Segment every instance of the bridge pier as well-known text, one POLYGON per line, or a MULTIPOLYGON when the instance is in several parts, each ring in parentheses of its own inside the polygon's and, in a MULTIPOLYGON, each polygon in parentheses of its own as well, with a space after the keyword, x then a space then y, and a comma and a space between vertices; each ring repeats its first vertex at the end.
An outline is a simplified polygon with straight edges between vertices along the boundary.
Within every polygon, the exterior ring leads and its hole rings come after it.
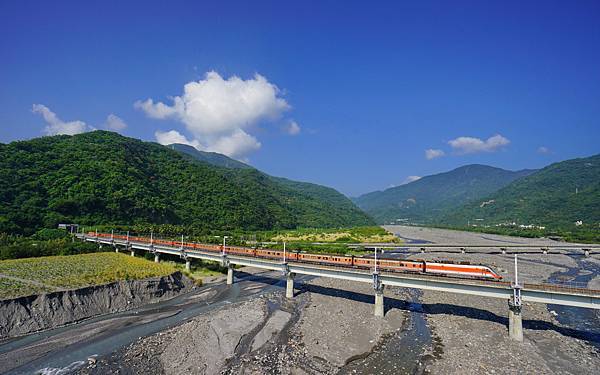
POLYGON ((523 340, 522 316, 521 314, 522 310, 522 306, 515 304, 511 301, 509 301, 509 338, 515 341, 522 342, 523 340))
POLYGON ((502 254, 505 255, 506 253, 506 248, 501 248, 502 254))
POLYGON ((461 247, 460 249, 462 254, 465 254, 466 250, 464 247, 461 247))
POLYGON ((133 257, 135 257, 135 252, 132 248, 130 251, 130 255, 133 257))
POLYGON ((154 262, 159 263, 160 259, 159 253, 155 253, 155 255, 154 262))
POLYGON ((115 245, 114 248, 116 253, 119 253, 119 250, 118 246, 115 245))
POLYGON ((422 247, 421 246, 420 251, 423 255, 425 253, 425 249, 426 248, 422 247))
POLYGON ((513 289, 513 296, 508 300, 509 314, 509 338, 515 341, 522 342, 523 340, 522 315, 521 317, 522 303, 521 293, 522 287, 518 280, 518 270, 517 255, 515 254, 514 282, 511 285, 513 289))
POLYGON ((227 279, 226 284, 228 285, 232 285, 234 282, 234 272, 233 267, 229 266, 228 265, 227 274, 227 279))
POLYGON ((583 249, 585 258, 586 257, 589 257, 590 255, 590 249, 583 249))
POLYGON ((190 259, 186 259, 186 262, 185 267, 187 271, 190 271, 191 269, 191 261, 190 259))
POLYGON ((542 251, 544 255, 547 255, 549 250, 548 248, 542 248, 542 251))
POLYGON ((384 317, 384 311, 385 313, 384 306, 384 302, 383 285, 380 290, 376 291, 375 292, 375 306, 374 315, 377 317, 384 317))
POLYGON ((385 312, 384 305, 384 296, 383 292, 384 290, 384 286, 381 282, 379 277, 379 273, 375 272, 373 275, 373 287, 375 291, 375 295, 374 314, 377 317, 384 317, 385 312))
POLYGON ((286 275, 287 280, 286 285, 286 298, 291 299, 294 297, 294 280, 295 274, 289 271, 286 275))

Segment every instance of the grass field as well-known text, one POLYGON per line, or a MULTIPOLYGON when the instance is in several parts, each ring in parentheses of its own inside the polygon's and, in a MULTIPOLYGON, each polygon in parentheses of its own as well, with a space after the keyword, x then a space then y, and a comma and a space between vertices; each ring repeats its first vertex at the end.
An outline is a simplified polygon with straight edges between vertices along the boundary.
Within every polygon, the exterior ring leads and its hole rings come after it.
POLYGON ((274 234, 270 240, 280 242, 308 242, 347 243, 397 243, 401 240, 381 227, 355 227, 357 228, 333 229, 303 229, 284 231, 274 234))
POLYGON ((133 257, 123 254, 108 252, 65 256, 57 256, 8 260, 0 261, 0 299, 13 298, 19 296, 28 295, 64 289, 72 289, 87 286, 103 284, 119 280, 140 279, 171 274, 177 270, 174 264, 156 263, 137 257, 133 257))

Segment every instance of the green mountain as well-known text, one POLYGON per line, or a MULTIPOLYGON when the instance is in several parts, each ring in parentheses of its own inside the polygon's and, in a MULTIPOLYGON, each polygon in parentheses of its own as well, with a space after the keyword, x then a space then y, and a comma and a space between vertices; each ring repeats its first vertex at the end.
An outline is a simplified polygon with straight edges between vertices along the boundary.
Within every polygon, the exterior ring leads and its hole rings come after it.
POLYGON ((416 181, 382 191, 378 191, 366 194, 354 199, 355 203, 374 218, 379 223, 401 222, 418 223, 433 223, 446 214, 470 201, 479 199, 492 193, 520 178, 532 174, 532 170, 513 171, 482 165, 473 164, 461 167, 448 172, 424 177, 416 181))
POLYGON ((284 178, 271 176, 259 171, 248 165, 218 153, 200 151, 191 146, 180 144, 171 144, 168 147, 186 154, 196 159, 210 164, 235 170, 228 173, 232 176, 240 174, 246 179, 249 171, 238 171, 241 169, 251 169, 265 180, 269 180, 271 184, 279 185, 282 189, 290 191, 297 195, 310 197, 313 200, 325 202, 338 209, 330 213, 341 217, 348 214, 362 216, 362 212, 356 207, 352 201, 345 196, 334 189, 316 184, 291 180, 284 178), (335 212, 341 210, 341 212, 335 212))
POLYGON ((559 228, 574 227, 575 222, 581 220, 586 225, 594 226, 597 230, 600 221, 600 154, 591 157, 568 160, 550 165, 531 175, 515 181, 494 193, 470 203, 446 215, 441 219, 442 223, 452 225, 465 225, 476 218, 483 225, 494 225, 507 222, 527 225, 531 224, 545 226, 551 228, 559 228))
POLYGON ((221 154, 213 152, 207 152, 198 150, 191 146, 183 144, 172 144, 167 146, 168 147, 191 156, 196 159, 213 165, 226 168, 237 169, 243 169, 252 168, 252 167, 242 162, 233 159, 221 154))
MULTIPOLYGON (((82 224, 134 224, 157 223, 185 224, 212 229, 262 229, 308 227, 328 227, 370 225, 373 221, 347 199, 345 204, 338 204, 330 199, 326 200, 311 192, 302 193, 289 184, 283 183, 252 168, 233 169, 220 167, 197 160, 164 146, 121 136, 113 132, 96 131, 72 136, 52 136, 0 145, 0 232, 31 234, 41 227, 52 227, 61 222, 76 222, 82 224)), ((338 201, 344 202, 343 196, 336 192, 338 201)))

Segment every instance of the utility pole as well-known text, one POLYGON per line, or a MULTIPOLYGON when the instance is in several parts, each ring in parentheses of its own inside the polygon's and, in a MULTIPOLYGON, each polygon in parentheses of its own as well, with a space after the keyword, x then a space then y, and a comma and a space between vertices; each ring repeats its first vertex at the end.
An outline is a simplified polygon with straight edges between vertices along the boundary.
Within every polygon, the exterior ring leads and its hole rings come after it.
POLYGON ((225 256, 226 255, 225 250, 226 243, 226 239, 230 237, 226 236, 223 236, 223 241, 222 256, 225 256))
POLYGON ((376 275, 377 271, 377 247, 375 247, 374 250, 374 272, 376 275))

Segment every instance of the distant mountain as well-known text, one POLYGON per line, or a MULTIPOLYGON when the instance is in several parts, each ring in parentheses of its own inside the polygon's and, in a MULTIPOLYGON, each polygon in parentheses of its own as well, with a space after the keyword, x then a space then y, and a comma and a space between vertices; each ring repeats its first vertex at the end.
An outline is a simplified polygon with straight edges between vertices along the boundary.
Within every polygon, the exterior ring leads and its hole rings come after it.
POLYGON ((574 227, 575 222, 581 220, 584 224, 593 226, 597 229, 600 222, 600 154, 591 157, 574 159, 552 164, 526 177, 515 181, 496 192, 476 200, 445 215, 440 221, 446 224, 455 225, 465 225, 476 218, 481 225, 492 225, 509 222, 515 222, 519 224, 532 224, 555 228, 574 227))
POLYGON ((424 177, 416 181, 382 191, 378 191, 366 194, 354 199, 356 204, 375 219, 379 223, 388 223, 400 220, 412 223, 434 223, 454 209, 458 208, 470 201, 485 197, 520 178, 532 174, 534 170, 511 171, 484 165, 473 164, 461 167, 448 172, 424 177))
POLYGON ((172 149, 182 152, 191 156, 196 159, 216 166, 235 169, 239 169, 252 168, 252 167, 242 162, 233 159, 221 154, 213 152, 207 152, 198 150, 191 146, 183 144, 173 144, 166 146, 172 149))
MULTIPOLYGON (((316 210, 320 209, 328 210, 328 215, 338 218, 339 222, 350 219, 346 225, 356 225, 375 224, 350 199, 332 188, 316 184, 291 180, 281 177, 271 176, 248 165, 218 153, 200 151, 191 146, 180 144, 172 144, 167 147, 188 155, 197 160, 213 165, 230 169, 227 173, 231 178, 243 183, 244 179, 260 179, 262 185, 271 189, 285 191, 289 194, 309 198, 314 204, 312 208, 316 210), (325 202, 328 206, 320 206, 325 202)), ((297 207, 298 211, 308 216, 304 219, 310 223, 312 214, 306 207, 297 207)), ((289 200, 290 204, 295 204, 293 200, 289 200)))
MULTIPOLYGON (((369 225, 374 222, 341 194, 332 189, 274 178, 252 168, 226 168, 213 165, 159 144, 137 140, 106 131, 96 131, 72 136, 52 136, 0 145, 0 232, 30 234, 43 227, 52 227, 61 222, 76 222, 84 225, 97 224, 132 224, 155 223, 184 224, 210 229, 247 229, 251 230, 304 227, 331 227, 369 225)), ((224 156, 211 155, 213 161, 230 163, 224 156)))

